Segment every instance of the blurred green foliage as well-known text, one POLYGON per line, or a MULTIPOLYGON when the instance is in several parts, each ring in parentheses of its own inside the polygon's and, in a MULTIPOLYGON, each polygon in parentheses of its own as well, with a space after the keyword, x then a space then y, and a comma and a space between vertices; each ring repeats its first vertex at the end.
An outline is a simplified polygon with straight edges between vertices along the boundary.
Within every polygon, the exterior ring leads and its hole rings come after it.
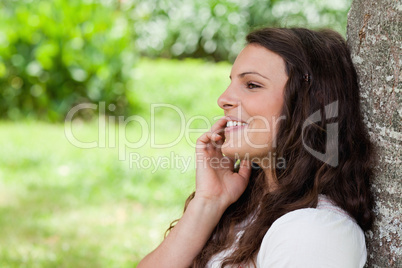
MULTIPOLYGON (((344 34, 346 30, 347 13, 351 0, 321 1, 317 0, 136 0, 2 0, 0 4, 0 118, 18 119, 26 117, 39 118, 51 121, 61 121, 74 105, 85 102, 98 102, 113 103, 117 109, 112 111, 108 110, 108 114, 127 114, 134 112, 138 113, 141 105, 136 93, 142 90, 140 85, 133 83, 135 65, 139 56, 176 58, 204 58, 216 61, 227 60, 232 61, 244 45, 244 37, 252 29, 264 26, 303 26, 311 28, 330 27, 344 34)), ((96 111, 85 110, 81 117, 91 117, 96 111)))
POLYGON ((139 51, 148 56, 179 57, 201 57, 216 60, 233 60, 243 46, 245 37, 250 30, 266 26, 289 27, 330 28, 346 34, 347 13, 350 7, 351 0, 335 0, 331 1, 311 0, 204 0, 150 0, 144 1, 136 0, 136 7, 133 11, 133 16, 137 17, 136 30, 138 35, 137 44, 139 51))
MULTIPOLYGON (((191 141, 183 138, 168 148, 153 148, 148 135, 148 142, 140 148, 128 148, 126 161, 119 161, 119 146, 123 141, 119 136, 121 128, 109 122, 104 128, 108 135, 104 148, 83 149, 74 146, 66 139, 65 130, 68 124, 36 122, 23 120, 18 122, 0 122, 0 242, 0 267, 62 267, 83 268, 136 267, 139 261, 162 241, 164 232, 172 221, 181 216, 185 199, 195 188, 195 157, 193 144, 200 134, 192 132, 191 141), (130 153, 140 154, 143 159, 170 159, 172 153, 180 159, 191 160, 189 167, 185 170, 172 159, 168 166, 149 166, 146 160, 143 165, 130 164, 130 153), (113 139, 109 135, 112 131, 117 132, 113 139)), ((213 122, 215 117, 224 115, 215 101, 229 83, 230 64, 226 63, 213 64, 199 60, 140 60, 137 65, 135 81, 143 88, 138 94, 145 108, 154 103, 171 103, 185 114, 186 122, 201 115, 213 122)), ((157 143, 169 143, 177 138, 181 124, 180 118, 175 111, 169 113, 165 110, 155 113, 154 138, 157 143)), ((70 127, 77 140, 84 142, 99 141, 101 128, 96 120, 84 123, 77 117, 70 127)), ((147 132, 133 121, 125 129, 125 138, 135 143, 141 132, 147 132)), ((202 120, 195 120, 189 127, 196 128, 206 127, 202 120)), ((150 124, 151 119, 148 111, 142 117, 150 124)))
POLYGON ((124 113, 127 106, 126 92, 130 81, 131 72, 136 60, 136 54, 134 48, 134 30, 124 12, 115 4, 102 4, 98 1, 64 0, 42 0, 40 1, 1 1, 0 6, 0 116, 15 119, 32 116, 57 121, 64 118, 69 109, 76 104, 84 102, 96 102, 101 100, 107 102, 113 102, 116 106, 114 113, 124 113))

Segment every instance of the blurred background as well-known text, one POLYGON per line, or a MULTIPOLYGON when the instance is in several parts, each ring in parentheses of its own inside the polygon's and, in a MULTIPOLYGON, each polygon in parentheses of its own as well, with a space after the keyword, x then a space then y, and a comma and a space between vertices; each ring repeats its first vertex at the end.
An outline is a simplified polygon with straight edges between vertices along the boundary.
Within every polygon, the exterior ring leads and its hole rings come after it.
POLYGON ((181 131, 192 129, 207 129, 222 113, 215 102, 229 83, 230 64, 243 46, 245 36, 250 30, 264 26, 331 28, 345 35, 347 18, 351 0, 320 1, 316 0, 109 0, 0 0, 0 267, 135 267, 141 258, 158 245, 171 221, 180 217, 185 199, 194 189, 194 143, 200 133, 187 133, 183 136, 181 131), (81 103, 92 103, 94 108, 81 109, 67 117, 70 110, 81 103), (75 144, 68 133, 74 135, 75 144))

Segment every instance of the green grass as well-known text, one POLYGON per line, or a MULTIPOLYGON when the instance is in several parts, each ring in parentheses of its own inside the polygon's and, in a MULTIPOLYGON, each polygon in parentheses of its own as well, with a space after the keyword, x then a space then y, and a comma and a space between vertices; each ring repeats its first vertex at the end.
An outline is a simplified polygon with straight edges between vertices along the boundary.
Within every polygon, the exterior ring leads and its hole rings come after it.
MULTIPOLYGON (((178 112, 165 107, 155 110, 155 128, 143 129, 135 122, 128 124, 122 137, 123 130, 107 123, 105 148, 84 149, 75 147, 65 138, 65 124, 50 124, 30 121, 18 122, 0 122, 0 267, 135 267, 142 258, 162 241, 164 232, 172 220, 180 217, 185 198, 194 190, 194 149, 192 144, 200 134, 191 134, 188 141, 185 137, 177 139, 180 132, 180 118, 178 112), (189 168, 185 170, 171 162, 160 168, 144 168, 148 163, 144 160, 143 166, 130 165, 130 156, 135 154, 143 159, 170 159, 171 155, 192 161, 189 168), (140 140, 142 134, 149 138, 141 148, 125 148, 126 161, 118 160, 123 155, 117 146, 126 140, 133 142, 140 140), (157 144, 165 144, 178 139, 177 143, 167 148, 151 148, 151 134, 157 144), (110 133, 115 133, 116 138, 111 137, 110 133)), ((140 105, 140 116, 150 123, 151 103, 168 103, 176 105, 183 114, 186 123, 195 116, 204 115, 212 123, 214 117, 222 114, 216 103, 216 99, 228 85, 230 66, 226 64, 215 64, 191 60, 184 61, 142 60, 135 73, 136 82, 131 95, 140 105)), ((72 130, 77 139, 84 142, 97 141, 99 133, 98 121, 86 122, 75 120, 72 125, 72 130)), ((186 126, 192 128, 204 128, 209 124, 199 119, 186 126)))

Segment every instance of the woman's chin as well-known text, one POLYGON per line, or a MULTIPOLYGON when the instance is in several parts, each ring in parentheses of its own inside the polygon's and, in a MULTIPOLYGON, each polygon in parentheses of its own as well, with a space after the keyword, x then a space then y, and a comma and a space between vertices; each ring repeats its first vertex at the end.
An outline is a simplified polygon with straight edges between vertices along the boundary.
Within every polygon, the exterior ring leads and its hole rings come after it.
POLYGON ((243 148, 227 147, 223 147, 222 150, 223 155, 224 155, 229 158, 233 160, 249 158, 249 153, 248 153, 241 149, 243 148))
POLYGON ((224 155, 232 160, 236 160, 238 159, 243 160, 247 160, 255 162, 261 161, 259 160, 264 159, 270 154, 270 150, 266 148, 261 148, 259 149, 253 148, 246 146, 243 147, 225 146, 225 143, 221 149, 223 154, 224 155))

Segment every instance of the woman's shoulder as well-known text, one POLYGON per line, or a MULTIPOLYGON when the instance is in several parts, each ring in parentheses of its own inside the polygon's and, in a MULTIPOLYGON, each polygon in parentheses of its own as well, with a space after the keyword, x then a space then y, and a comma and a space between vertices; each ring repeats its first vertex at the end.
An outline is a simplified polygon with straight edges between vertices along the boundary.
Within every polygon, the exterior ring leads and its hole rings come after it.
POLYGON ((366 250, 364 233, 355 221, 344 211, 335 205, 327 198, 321 194, 317 208, 306 208, 293 211, 286 214, 276 220, 266 234, 263 239, 257 259, 258 267, 356 267, 363 267, 367 257, 366 250))
POLYGON ((357 227, 358 230, 361 230, 358 225, 352 217, 350 217, 348 213, 339 207, 334 204, 329 198, 323 195, 319 195, 318 199, 318 203, 316 208, 305 208, 292 211, 284 215, 276 220, 273 224, 270 230, 277 228, 291 227, 293 225, 305 225, 307 230, 312 229, 313 232, 317 226, 322 228, 329 227, 337 229, 349 228, 353 228, 357 227))

